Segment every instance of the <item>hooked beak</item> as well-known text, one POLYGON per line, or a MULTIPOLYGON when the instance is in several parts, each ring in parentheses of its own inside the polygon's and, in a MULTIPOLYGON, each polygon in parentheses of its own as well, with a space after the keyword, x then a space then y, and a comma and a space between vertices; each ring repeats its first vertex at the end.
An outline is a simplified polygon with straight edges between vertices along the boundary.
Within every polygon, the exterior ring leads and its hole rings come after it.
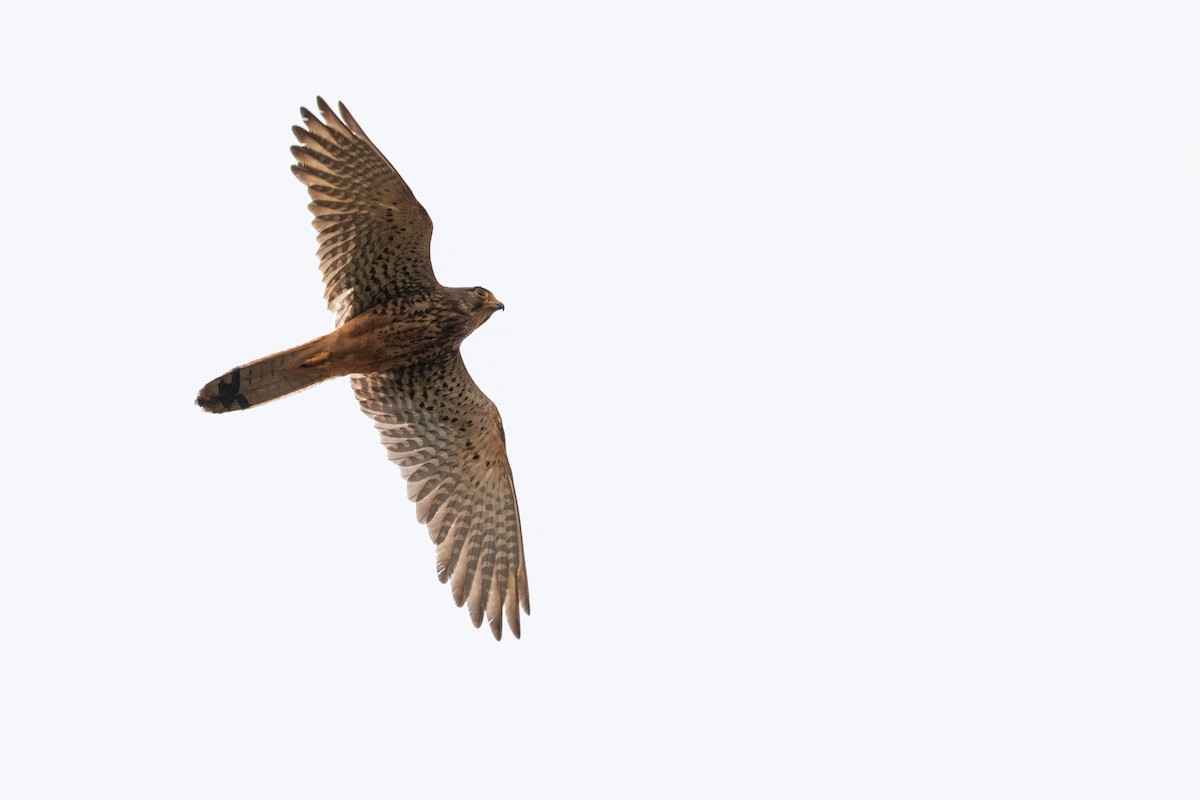
POLYGON ((497 310, 504 310, 505 308, 504 304, 493 295, 488 298, 488 305, 493 308, 497 310))

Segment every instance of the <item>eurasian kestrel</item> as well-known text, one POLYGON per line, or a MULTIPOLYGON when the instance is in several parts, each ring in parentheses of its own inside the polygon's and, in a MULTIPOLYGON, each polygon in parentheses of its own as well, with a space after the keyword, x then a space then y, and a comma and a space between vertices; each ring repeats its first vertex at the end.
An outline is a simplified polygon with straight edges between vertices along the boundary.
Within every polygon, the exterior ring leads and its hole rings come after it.
POLYGON ((306 128, 292 127, 300 145, 291 147, 297 161, 292 170, 309 190, 327 303, 336 316, 335 331, 307 343, 234 369, 201 388, 196 402, 206 411, 218 413, 251 408, 334 377, 349 375, 362 410, 373 419, 389 456, 408 480, 408 495, 437 547, 437 569, 441 582, 450 581, 456 604, 466 605, 476 628, 486 613, 493 636, 500 640, 504 615, 514 635, 520 637, 519 605, 529 614, 529 596, 518 509, 501 418, 495 406, 471 379, 461 358, 460 343, 503 305, 485 288, 446 288, 435 279, 430 260, 432 221, 411 190, 342 104, 337 115, 320 97, 316 101, 324 121, 302 108, 306 128))

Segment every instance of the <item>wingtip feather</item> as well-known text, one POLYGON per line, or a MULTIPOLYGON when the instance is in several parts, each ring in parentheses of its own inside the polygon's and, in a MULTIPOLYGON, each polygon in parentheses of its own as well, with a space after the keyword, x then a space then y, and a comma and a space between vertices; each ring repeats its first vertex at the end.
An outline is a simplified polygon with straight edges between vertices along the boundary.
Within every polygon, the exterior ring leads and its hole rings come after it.
POLYGON ((344 103, 339 101, 338 108, 341 116, 347 126, 359 137, 367 138, 363 130, 344 103))

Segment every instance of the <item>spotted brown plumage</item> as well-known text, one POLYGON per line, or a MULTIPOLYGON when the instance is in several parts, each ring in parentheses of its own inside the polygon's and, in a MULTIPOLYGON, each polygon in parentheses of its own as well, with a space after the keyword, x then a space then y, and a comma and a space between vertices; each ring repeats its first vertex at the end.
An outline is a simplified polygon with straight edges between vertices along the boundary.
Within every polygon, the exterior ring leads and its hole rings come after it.
POLYGON ((305 127, 292 128, 300 144, 291 149, 298 162, 291 168, 309 191, 326 300, 336 317, 335 330, 322 337, 231 370, 201 389, 196 402, 208 412, 221 413, 254 407, 331 378, 348 374, 362 410, 373 420, 389 456, 408 480, 408 495, 436 545, 438 579, 450 583, 455 603, 467 606, 473 624, 479 628, 485 615, 494 636, 500 640, 504 618, 514 635, 520 637, 520 609, 529 614, 529 596, 518 509, 501 418, 495 406, 470 378, 458 348, 463 340, 503 305, 486 288, 445 288, 435 278, 428 253, 433 223, 404 181, 341 103, 337 114, 319 97, 320 118, 301 108, 305 127))

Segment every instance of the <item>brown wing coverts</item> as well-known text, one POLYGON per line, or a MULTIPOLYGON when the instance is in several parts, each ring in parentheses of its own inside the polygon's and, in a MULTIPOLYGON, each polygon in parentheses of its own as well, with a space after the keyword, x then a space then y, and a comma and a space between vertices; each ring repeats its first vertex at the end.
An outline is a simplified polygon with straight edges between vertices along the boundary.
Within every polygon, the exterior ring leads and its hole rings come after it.
POLYGON ((450 583, 457 605, 467 604, 472 622, 479 627, 485 612, 493 635, 500 640, 502 611, 514 635, 520 638, 519 606, 529 613, 529 597, 518 510, 500 416, 494 404, 475 386, 457 350, 444 358, 415 367, 352 377, 352 384, 364 412, 373 419, 391 459, 400 467, 408 482, 408 497, 416 502, 418 521, 425 523, 436 546, 439 580, 450 583))
POLYGON ((291 169, 308 188, 319 245, 318 251, 329 308, 336 313, 339 325, 354 314, 404 294, 423 294, 437 286, 430 262, 431 219, 401 177, 365 134, 343 104, 339 104, 340 117, 320 98, 316 99, 323 121, 306 109, 300 109, 307 128, 292 127, 300 146, 291 147, 298 163, 291 169))

